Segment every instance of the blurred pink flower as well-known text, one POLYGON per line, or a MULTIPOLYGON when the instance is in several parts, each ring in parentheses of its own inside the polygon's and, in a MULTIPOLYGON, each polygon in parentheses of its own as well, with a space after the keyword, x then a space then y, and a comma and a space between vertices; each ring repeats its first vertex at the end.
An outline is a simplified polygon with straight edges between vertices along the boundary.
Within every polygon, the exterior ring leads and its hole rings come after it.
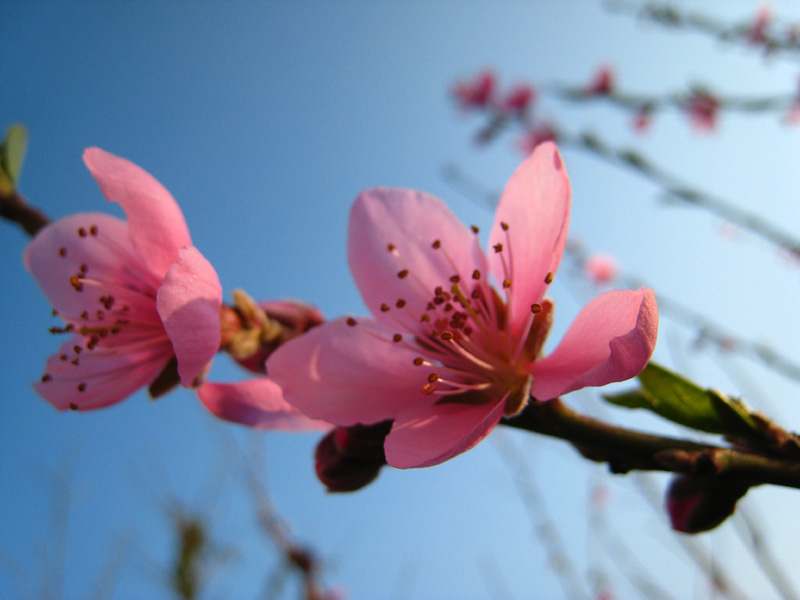
POLYGON ((493 98, 495 91, 495 75, 489 70, 478 73, 471 81, 464 82, 460 80, 452 91, 462 107, 468 109, 485 107, 492 103, 493 98))
POLYGON ((634 377, 647 363, 656 342, 658 314, 652 290, 612 291, 598 296, 581 311, 557 348, 546 359, 539 356, 553 317, 552 302, 544 298, 565 249, 570 207, 570 184, 554 143, 541 144, 511 177, 500 200, 487 254, 480 247, 476 229, 463 226, 440 200, 420 191, 382 188, 365 191, 355 202, 350 217, 348 251, 350 267, 365 303, 375 318, 340 318, 320 326, 278 348, 266 363, 269 373, 283 389, 286 400, 310 416, 344 426, 394 420, 384 447, 388 464, 400 468, 423 467, 441 463, 473 447, 493 429, 502 416, 519 414, 531 397, 544 401, 587 386, 597 386, 634 377), (499 290, 491 285, 490 278, 499 283, 499 290))
POLYGON ((604 95, 610 94, 613 90, 615 82, 615 78, 613 70, 607 66, 601 66, 596 72, 591 80, 584 88, 584 94, 589 96, 604 95))
POLYGON ((633 123, 633 127, 636 132, 642 134, 648 131, 652 123, 652 117, 653 109, 651 105, 645 104, 638 109, 634 115, 633 123))
POLYGON ((759 45, 767 43, 767 29, 772 20, 772 14, 769 6, 763 4, 758 10, 750 26, 747 31, 747 36, 748 42, 754 45, 759 45))
POLYGON ((719 107, 719 101, 712 95, 706 92, 700 91, 694 91, 687 101, 685 107, 691 123, 694 129, 699 132, 712 132, 716 125, 716 118, 719 107))
POLYGON ((518 141, 518 147, 525 156, 529 155, 541 144, 547 142, 557 142, 557 132, 547 122, 542 122, 535 127, 528 129, 518 141))
POLYGON ((26 265, 67 326, 52 331, 73 334, 48 361, 40 382, 33 384, 37 392, 58 409, 84 410, 99 408, 119 402, 139 388, 154 382, 170 363, 177 359, 177 376, 185 387, 196 385, 219 347, 221 290, 217 274, 209 262, 193 247, 183 215, 170 193, 148 173, 132 163, 97 148, 86 149, 83 160, 108 200, 120 203, 128 218, 127 222, 102 213, 76 214, 46 226, 29 245, 24 255, 26 265))
POLYGON ((618 277, 618 265, 616 259, 610 255, 602 254, 593 254, 587 258, 584 264, 584 271, 587 277, 595 284, 604 284, 609 283, 618 277))
POLYGON ((534 89, 530 86, 525 84, 521 84, 512 89, 502 102, 502 109, 506 112, 518 114, 524 113, 535 99, 536 95, 534 89))

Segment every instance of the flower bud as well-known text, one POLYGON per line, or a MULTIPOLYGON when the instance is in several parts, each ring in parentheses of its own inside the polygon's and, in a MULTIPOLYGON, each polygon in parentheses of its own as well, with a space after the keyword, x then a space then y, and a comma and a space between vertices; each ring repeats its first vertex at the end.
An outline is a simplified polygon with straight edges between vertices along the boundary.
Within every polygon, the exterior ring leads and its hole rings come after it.
POLYGON ((749 486, 737 480, 723 480, 715 478, 678 475, 672 481, 667 491, 665 505, 674 530, 686 533, 697 533, 711 530, 719 525, 734 512, 736 503, 748 490, 749 486))
POLYGON ((385 438, 391 429, 392 421, 386 421, 373 425, 356 425, 348 427, 338 427, 328 433, 318 444, 315 454, 315 467, 317 475, 329 492, 345 492, 358 490, 374 480, 386 462, 383 446, 385 438))
POLYGON ((224 307, 221 314, 222 332, 222 347, 242 366, 253 372, 261 374, 266 373, 265 363, 270 354, 281 345, 325 321, 321 312, 313 306, 294 300, 268 301, 257 303, 240 290, 234 290, 234 307, 224 307))

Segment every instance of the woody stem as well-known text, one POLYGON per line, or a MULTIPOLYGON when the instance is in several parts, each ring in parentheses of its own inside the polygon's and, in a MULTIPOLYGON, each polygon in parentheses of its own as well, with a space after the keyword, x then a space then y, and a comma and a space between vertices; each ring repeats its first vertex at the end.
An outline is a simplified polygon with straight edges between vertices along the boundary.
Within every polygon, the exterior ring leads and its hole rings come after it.
POLYGON ((771 484, 800 489, 800 461, 770 456, 749 451, 693 442, 682 439, 645 433, 612 425, 572 410, 559 399, 544 402, 532 401, 519 415, 500 421, 504 425, 565 440, 573 444, 585 457, 598 462, 606 462, 613 473, 626 473, 631 470, 652 470, 740 480, 750 485, 771 484))

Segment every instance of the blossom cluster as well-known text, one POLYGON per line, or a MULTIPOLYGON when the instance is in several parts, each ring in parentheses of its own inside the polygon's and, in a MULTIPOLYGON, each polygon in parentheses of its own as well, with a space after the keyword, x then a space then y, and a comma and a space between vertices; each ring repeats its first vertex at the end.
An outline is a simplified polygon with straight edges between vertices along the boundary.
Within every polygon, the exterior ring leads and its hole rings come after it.
MULTIPOLYGON (((529 404, 543 402, 582 388, 629 379, 645 368, 656 343, 658 312, 652 290, 614 290, 600 294, 579 313, 561 341, 544 357, 543 348, 554 318, 554 302, 548 295, 566 245, 571 203, 570 185, 562 159, 554 143, 543 143, 521 164, 507 182, 484 250, 477 226, 463 226, 442 201, 421 191, 389 188, 366 189, 355 201, 350 216, 347 251, 350 268, 371 317, 344 316, 325 322, 319 310, 297 301, 256 302, 237 290, 232 305, 224 304, 218 274, 192 242, 183 216, 173 197, 159 182, 135 164, 94 147, 85 152, 84 161, 107 199, 122 205, 127 221, 97 212, 69 216, 45 227, 26 248, 25 263, 65 324, 51 330, 69 337, 49 360, 35 390, 58 409, 89 410, 116 404, 144 386, 156 397, 178 384, 195 390, 202 404, 217 417, 258 429, 330 430, 317 451, 317 470, 323 482, 333 491, 355 490, 373 479, 384 464, 402 468, 434 466, 466 451, 484 439, 503 418, 514 418, 529 404), (233 384, 207 380, 211 360, 221 350, 257 376, 233 384)), ((473 104, 495 102, 491 78, 461 92, 473 104)), ((503 111, 526 111, 534 94, 519 88, 503 98, 503 111)), ((592 266, 598 281, 609 281, 612 266, 599 260, 592 266)))

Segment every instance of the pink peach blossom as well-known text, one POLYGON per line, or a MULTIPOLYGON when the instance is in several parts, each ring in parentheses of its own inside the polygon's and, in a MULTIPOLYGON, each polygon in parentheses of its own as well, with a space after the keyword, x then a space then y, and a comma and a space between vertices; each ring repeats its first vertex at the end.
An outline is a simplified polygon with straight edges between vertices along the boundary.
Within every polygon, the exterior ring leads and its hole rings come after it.
POLYGON ((151 384, 176 359, 177 374, 185 387, 197 384, 220 345, 221 286, 214 268, 192 244, 187 226, 176 201, 158 181, 135 164, 94 147, 84 151, 83 160, 107 199, 121 204, 128 222, 102 213, 74 214, 45 227, 28 246, 23 260, 66 325, 53 331, 71 333, 70 339, 49 359, 40 382, 33 384, 37 392, 58 409, 89 410, 117 403, 141 387, 151 384))
POLYGON ((609 255, 597 253, 592 255, 587 258, 584 264, 584 271, 587 277, 595 284, 605 284, 614 280, 618 274, 618 265, 616 259, 609 255))
POLYGON ((309 418, 284 400, 281 388, 266 376, 233 383, 204 382, 197 390, 199 399, 210 412, 221 419, 259 429, 284 430, 293 431, 326 430, 332 427, 329 423, 309 418))
POLYGON ((520 151, 526 156, 530 155, 539 145, 545 142, 553 142, 557 141, 558 135, 557 131, 547 122, 541 122, 541 123, 527 130, 519 140, 517 144, 520 151))
POLYGON ((493 102, 495 91, 495 74, 488 70, 479 73, 471 80, 466 82, 462 81, 457 82, 453 90, 454 95, 462 107, 468 109, 485 107, 493 102))
POLYGON ((505 112, 516 114, 522 114, 526 112, 536 97, 536 92, 531 86, 524 84, 520 84, 512 89, 503 100, 501 108, 505 112))
POLYGON ((591 96, 604 95, 610 94, 613 90, 615 83, 615 77, 614 72, 609 66, 601 66, 596 72, 593 77, 584 89, 584 94, 591 96))
POLYGON ((703 133, 707 133, 713 131, 716 125, 716 120, 718 111, 720 104, 716 97, 704 91, 695 91, 688 99, 685 106, 689 119, 696 132, 703 133))
POLYGON ((758 10, 753 20, 746 33, 748 42, 754 45, 760 45, 764 44, 768 41, 767 30, 772 20, 772 11, 768 5, 762 5, 758 10))
POLYGON ((285 399, 309 416, 344 426, 394 420, 384 446, 388 464, 401 468, 432 466, 458 455, 480 442, 503 417, 518 414, 531 397, 544 401, 587 386, 599 386, 633 377, 645 367, 656 342, 658 314, 652 290, 610 291, 595 298, 579 314, 557 348, 545 359, 539 356, 552 320, 552 302, 543 297, 556 271, 566 244, 570 205, 570 184, 554 143, 541 144, 511 177, 500 200, 486 254, 481 248, 476 229, 463 226, 440 200, 419 191, 381 188, 364 191, 355 202, 350 217, 348 251, 350 267, 363 299, 374 318, 339 318, 315 328, 279 348, 267 361, 268 373, 283 388, 285 399))

